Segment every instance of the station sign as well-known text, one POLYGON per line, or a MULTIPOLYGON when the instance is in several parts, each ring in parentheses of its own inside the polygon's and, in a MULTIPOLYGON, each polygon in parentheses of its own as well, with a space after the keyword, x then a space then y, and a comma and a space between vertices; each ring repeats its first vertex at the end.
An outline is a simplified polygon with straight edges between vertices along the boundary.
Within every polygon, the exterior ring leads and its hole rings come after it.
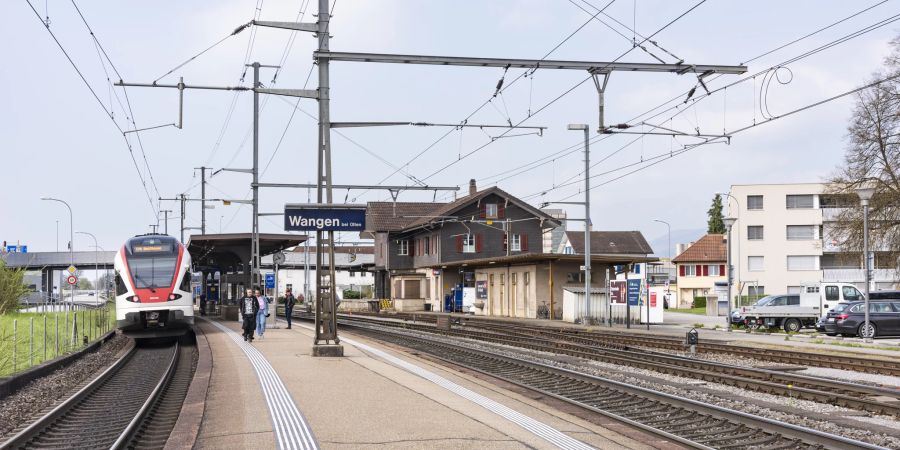
POLYGON ((335 205, 331 204, 323 205, 312 204, 294 205, 285 205, 284 220, 284 231, 361 231, 365 230, 366 207, 355 205, 335 205))
POLYGON ((274 289, 275 285, 275 278, 274 273, 266 273, 265 276, 265 288, 268 289, 274 289))

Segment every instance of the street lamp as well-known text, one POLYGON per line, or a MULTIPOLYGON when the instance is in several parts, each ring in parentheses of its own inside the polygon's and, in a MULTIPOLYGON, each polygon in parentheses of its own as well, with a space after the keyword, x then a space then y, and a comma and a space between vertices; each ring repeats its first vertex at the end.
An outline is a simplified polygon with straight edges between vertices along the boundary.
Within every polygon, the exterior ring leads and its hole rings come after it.
POLYGON ((728 323, 727 331, 732 332, 731 312, 732 308, 732 280, 733 276, 732 274, 731 251, 731 233, 732 227, 737 219, 729 217, 724 219, 723 221, 726 227, 727 233, 727 241, 726 254, 727 263, 726 267, 727 287, 727 304, 728 306, 726 314, 726 319, 728 323))
MULTIPOLYGON (((94 239, 95 259, 95 279, 99 282, 98 257, 98 250, 99 246, 96 237, 92 233, 80 231, 76 231, 75 234, 81 234, 89 236, 94 239)), ((95 304, 99 304, 99 293, 98 284, 100 283, 95 283, 95 304)))
POLYGON ((657 219, 654 219, 653 221, 665 224, 667 226, 668 232, 668 248, 667 253, 671 263, 671 227, 669 223, 665 221, 657 219))
MULTIPOLYGON (((42 197, 41 200, 48 201, 53 201, 58 202, 64 204, 67 208, 69 213, 70 219, 70 243, 69 247, 70 253, 70 265, 74 267, 74 238, 73 217, 72 210, 69 204, 62 200, 56 198, 48 197, 42 197)), ((71 300, 74 304, 75 292, 75 285, 70 285, 71 300)))
MULTIPOLYGON (((737 274, 738 286, 740 290, 738 293, 738 297, 742 296, 741 267, 741 263, 740 244, 736 245, 737 255, 736 253, 737 261, 736 266, 737 270, 737 274)), ((735 201, 736 209, 736 214, 735 218, 738 219, 740 218, 740 203, 737 198, 733 196, 730 192, 715 192, 714 194, 722 196, 726 196, 735 201)), ((728 210, 730 216, 731 214, 730 201, 728 204, 728 210)), ((740 230, 738 230, 737 239, 740 240, 740 230)), ((729 248, 731 244, 729 240, 729 248)))
POLYGON ((585 260, 584 264, 585 300, 585 306, 583 324, 585 324, 589 316, 591 293, 591 262, 590 239, 591 222, 590 209, 590 180, 589 171, 590 167, 589 148, 589 128, 587 124, 568 124, 567 129, 571 131, 583 131, 584 137, 585 171, 584 169, 585 192, 584 206, 585 208, 585 229, 584 246, 585 260))
POLYGON ((868 210, 869 202, 874 194, 875 189, 870 187, 857 187, 855 190, 860 199, 861 205, 863 209, 863 232, 863 249, 865 277, 864 322, 863 335, 865 342, 871 342, 874 335, 874 328, 873 330, 870 323, 869 312, 870 282, 870 267, 868 241, 868 210))

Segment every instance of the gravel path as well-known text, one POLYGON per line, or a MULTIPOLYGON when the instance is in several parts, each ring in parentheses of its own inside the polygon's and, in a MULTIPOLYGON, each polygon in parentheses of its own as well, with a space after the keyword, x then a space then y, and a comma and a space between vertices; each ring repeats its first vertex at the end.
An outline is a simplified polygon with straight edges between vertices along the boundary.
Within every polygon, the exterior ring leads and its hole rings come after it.
POLYGON ((94 377, 98 372, 112 364, 116 356, 128 343, 129 339, 121 335, 117 335, 104 344, 95 352, 88 354, 65 367, 46 376, 33 381, 14 394, 4 399, 0 405, 0 436, 6 437, 12 431, 39 413, 67 398, 75 389, 94 377))
MULTIPOLYGON (((866 424, 878 425, 900 431, 900 420, 887 416, 860 416, 858 411, 821 403, 789 398, 757 392, 750 392, 753 400, 788 406, 799 411, 795 414, 782 412, 748 401, 735 400, 733 396, 748 397, 748 391, 735 387, 703 382, 694 379, 660 373, 655 371, 569 357, 550 353, 467 339, 451 338, 406 330, 407 333, 458 345, 463 340, 470 342, 473 348, 504 356, 560 367, 699 401, 801 426, 807 427, 890 448, 900 449, 900 435, 889 435, 872 432, 866 424), (828 414, 860 421, 858 429, 827 421, 805 417, 804 412, 828 414), (703 390, 685 388, 693 385, 702 386, 703 390), (712 389, 714 393, 704 392, 712 389)), ((730 358, 735 361, 747 358, 730 358)))

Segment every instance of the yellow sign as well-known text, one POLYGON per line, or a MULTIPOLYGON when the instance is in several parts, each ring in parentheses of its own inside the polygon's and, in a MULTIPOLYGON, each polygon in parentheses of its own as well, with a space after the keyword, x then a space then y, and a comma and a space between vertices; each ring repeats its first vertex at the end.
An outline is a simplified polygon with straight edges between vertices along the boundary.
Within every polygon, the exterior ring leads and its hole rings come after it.
POLYGON ((231 202, 227 200, 224 200, 222 201, 224 206, 228 206, 231 205, 231 202))
POLYGON ((71 274, 75 274, 75 273, 77 270, 75 266, 74 265, 70 265, 67 269, 67 273, 68 272, 71 274))
POLYGON ((486 223, 487 225, 491 225, 493 224, 493 220, 487 220, 486 223))

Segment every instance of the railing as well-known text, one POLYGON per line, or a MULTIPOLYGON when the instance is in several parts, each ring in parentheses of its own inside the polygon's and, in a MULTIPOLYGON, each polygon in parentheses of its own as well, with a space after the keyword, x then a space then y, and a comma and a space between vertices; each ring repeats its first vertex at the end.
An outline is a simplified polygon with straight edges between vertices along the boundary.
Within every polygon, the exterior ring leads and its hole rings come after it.
POLYGON ((17 312, 0 316, 0 377, 17 373, 54 358, 77 350, 87 345, 115 328, 115 310, 113 304, 104 304, 100 306, 72 304, 44 303, 32 305, 17 312))
MULTIPOLYGON (((823 281, 830 282, 865 282, 865 274, 864 269, 829 269, 823 269, 823 281)), ((895 282, 900 281, 900 273, 895 269, 872 269, 872 279, 876 282, 895 282)))

